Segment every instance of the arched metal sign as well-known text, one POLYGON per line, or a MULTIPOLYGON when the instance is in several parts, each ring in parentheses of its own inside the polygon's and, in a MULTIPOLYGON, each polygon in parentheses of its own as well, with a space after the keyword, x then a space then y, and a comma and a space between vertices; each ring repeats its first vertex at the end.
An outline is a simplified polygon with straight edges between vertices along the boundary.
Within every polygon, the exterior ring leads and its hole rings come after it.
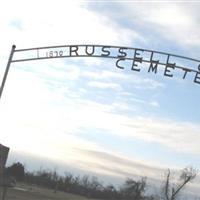
POLYGON ((115 66, 120 69, 128 68, 133 71, 140 72, 141 70, 146 70, 147 73, 152 73, 156 74, 160 71, 165 76, 169 77, 173 77, 175 72, 179 74, 181 79, 186 79, 187 76, 191 76, 194 83, 200 84, 200 60, 183 56, 168 53, 157 51, 138 48, 134 48, 118 46, 98 45, 70 45, 54 46, 42 47, 23 49, 16 49, 16 45, 13 45, 5 72, 0 90, 0 97, 1 97, 9 69, 10 64, 14 62, 30 61, 35 60, 49 59, 58 58, 81 57, 93 57, 110 58, 115 59, 115 66), (144 69, 143 65, 145 65, 145 69, 144 69))

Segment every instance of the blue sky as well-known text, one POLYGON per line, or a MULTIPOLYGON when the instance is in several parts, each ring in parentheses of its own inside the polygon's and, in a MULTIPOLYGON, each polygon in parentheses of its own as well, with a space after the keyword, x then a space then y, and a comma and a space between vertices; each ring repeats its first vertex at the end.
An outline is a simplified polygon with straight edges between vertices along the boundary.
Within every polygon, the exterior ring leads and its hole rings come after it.
MULTIPOLYGON (((167 168, 178 170, 190 165, 200 168, 199 156, 200 152, 200 114, 198 110, 200 94, 200 84, 193 83, 193 77, 189 76, 184 81, 176 72, 173 78, 165 77, 161 74, 154 75, 144 71, 135 72, 128 69, 122 70, 115 67, 115 61, 111 59, 95 58, 64 58, 18 63, 12 63, 5 89, 0 104, 0 119, 1 123, 0 142, 12 148, 8 159, 10 163, 17 158, 21 159, 30 169, 36 169, 45 164, 39 158, 50 160, 44 167, 52 168, 61 166, 95 174, 108 180, 123 180, 128 176, 138 177, 144 175, 153 179, 160 179, 167 168), (36 161, 32 165, 31 158, 36 161)), ((93 1, 69 3, 62 1, 8 1, 2 1, 0 12, 1 41, 0 70, 0 77, 2 77, 10 50, 13 43, 19 49, 43 46, 78 44, 93 44, 135 47, 162 51, 182 55, 199 59, 200 42, 199 13, 200 2, 168 2, 164 1, 146 2, 131 2, 113 1, 109 3, 103 1, 97 2, 93 1)), ((198 177, 191 190, 195 191, 200 186, 198 177)))

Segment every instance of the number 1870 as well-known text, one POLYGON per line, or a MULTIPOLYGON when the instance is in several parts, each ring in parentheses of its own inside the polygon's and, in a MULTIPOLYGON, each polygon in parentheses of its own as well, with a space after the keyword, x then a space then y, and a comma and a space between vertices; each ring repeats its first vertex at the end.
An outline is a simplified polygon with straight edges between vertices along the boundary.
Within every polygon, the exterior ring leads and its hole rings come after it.
POLYGON ((49 57, 59 57, 63 56, 63 51, 61 50, 59 51, 52 51, 46 52, 46 56, 49 57))

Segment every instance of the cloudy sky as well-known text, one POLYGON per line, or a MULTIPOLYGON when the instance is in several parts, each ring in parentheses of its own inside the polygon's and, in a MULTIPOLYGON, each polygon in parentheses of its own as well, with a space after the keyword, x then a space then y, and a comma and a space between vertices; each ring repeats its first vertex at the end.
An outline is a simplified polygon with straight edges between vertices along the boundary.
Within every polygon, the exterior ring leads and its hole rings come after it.
MULTIPOLYGON (((145 69, 138 72, 130 70, 128 66, 123 70, 116 67, 114 59, 96 58, 63 58, 61 59, 41 60, 26 62, 12 63, 4 91, 0 103, 0 143, 11 147, 8 163, 18 159, 25 163, 28 169, 37 169, 41 167, 56 168, 62 172, 61 167, 79 172, 92 173, 107 178, 110 182, 128 177, 136 177, 145 176, 155 179, 159 179, 167 168, 179 170, 187 166, 200 167, 200 115, 199 110, 200 84, 194 82, 194 74, 188 76, 183 80, 178 71, 171 77, 166 77, 161 74, 146 73, 145 69)), ((12 45, 16 44, 16 49, 60 45, 89 44, 111 45, 133 47, 148 49, 171 53, 199 59, 200 45, 200 16, 199 12, 200 2, 140 1, 91 1, 70 3, 64 0, 52 1, 2 0, 0 8, 0 78, 2 78, 12 45)), ((189 67, 198 70, 193 63, 189 63, 189 67)), ((198 187, 199 182, 197 178, 194 187, 198 187)))

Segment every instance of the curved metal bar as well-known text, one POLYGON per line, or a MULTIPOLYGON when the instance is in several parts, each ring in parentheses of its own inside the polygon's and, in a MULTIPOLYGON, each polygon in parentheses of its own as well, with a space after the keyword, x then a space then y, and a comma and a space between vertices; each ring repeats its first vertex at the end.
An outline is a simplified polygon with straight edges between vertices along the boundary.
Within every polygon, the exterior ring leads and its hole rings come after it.
POLYGON ((200 62, 200 60, 193 58, 188 57, 175 54, 173 54, 165 52, 152 50, 140 48, 129 47, 123 46, 107 45, 99 45, 85 44, 82 44, 78 45, 64 45, 52 46, 38 47, 22 49, 16 49, 15 52, 20 52, 24 51, 37 50, 45 49, 58 48, 63 48, 76 46, 81 47, 93 46, 98 47, 106 47, 118 49, 121 48, 129 50, 139 50, 152 53, 156 53, 164 55, 168 55, 174 57, 176 57, 189 60, 197 62, 200 62))
MULTIPOLYGON (((110 56, 108 57, 95 55, 93 56, 80 55, 78 56, 70 56, 54 57, 48 57, 34 58, 28 59, 14 60, 11 62, 18 62, 29 61, 42 60, 46 59, 65 58, 70 58, 74 57, 75 58, 80 57, 82 58, 87 57, 102 58, 121 59, 118 57, 110 56)), ((197 70, 191 69, 184 67, 176 65, 175 64, 175 68, 181 69, 183 70, 187 70, 187 69, 191 71, 192 72, 200 72, 197 70)), ((123 58, 123 60, 130 60, 134 61, 134 58, 123 58)), ((147 63, 151 63, 151 61, 147 60, 142 60, 142 62, 147 63)), ((166 63, 159 62, 159 65, 166 66, 166 63)))

